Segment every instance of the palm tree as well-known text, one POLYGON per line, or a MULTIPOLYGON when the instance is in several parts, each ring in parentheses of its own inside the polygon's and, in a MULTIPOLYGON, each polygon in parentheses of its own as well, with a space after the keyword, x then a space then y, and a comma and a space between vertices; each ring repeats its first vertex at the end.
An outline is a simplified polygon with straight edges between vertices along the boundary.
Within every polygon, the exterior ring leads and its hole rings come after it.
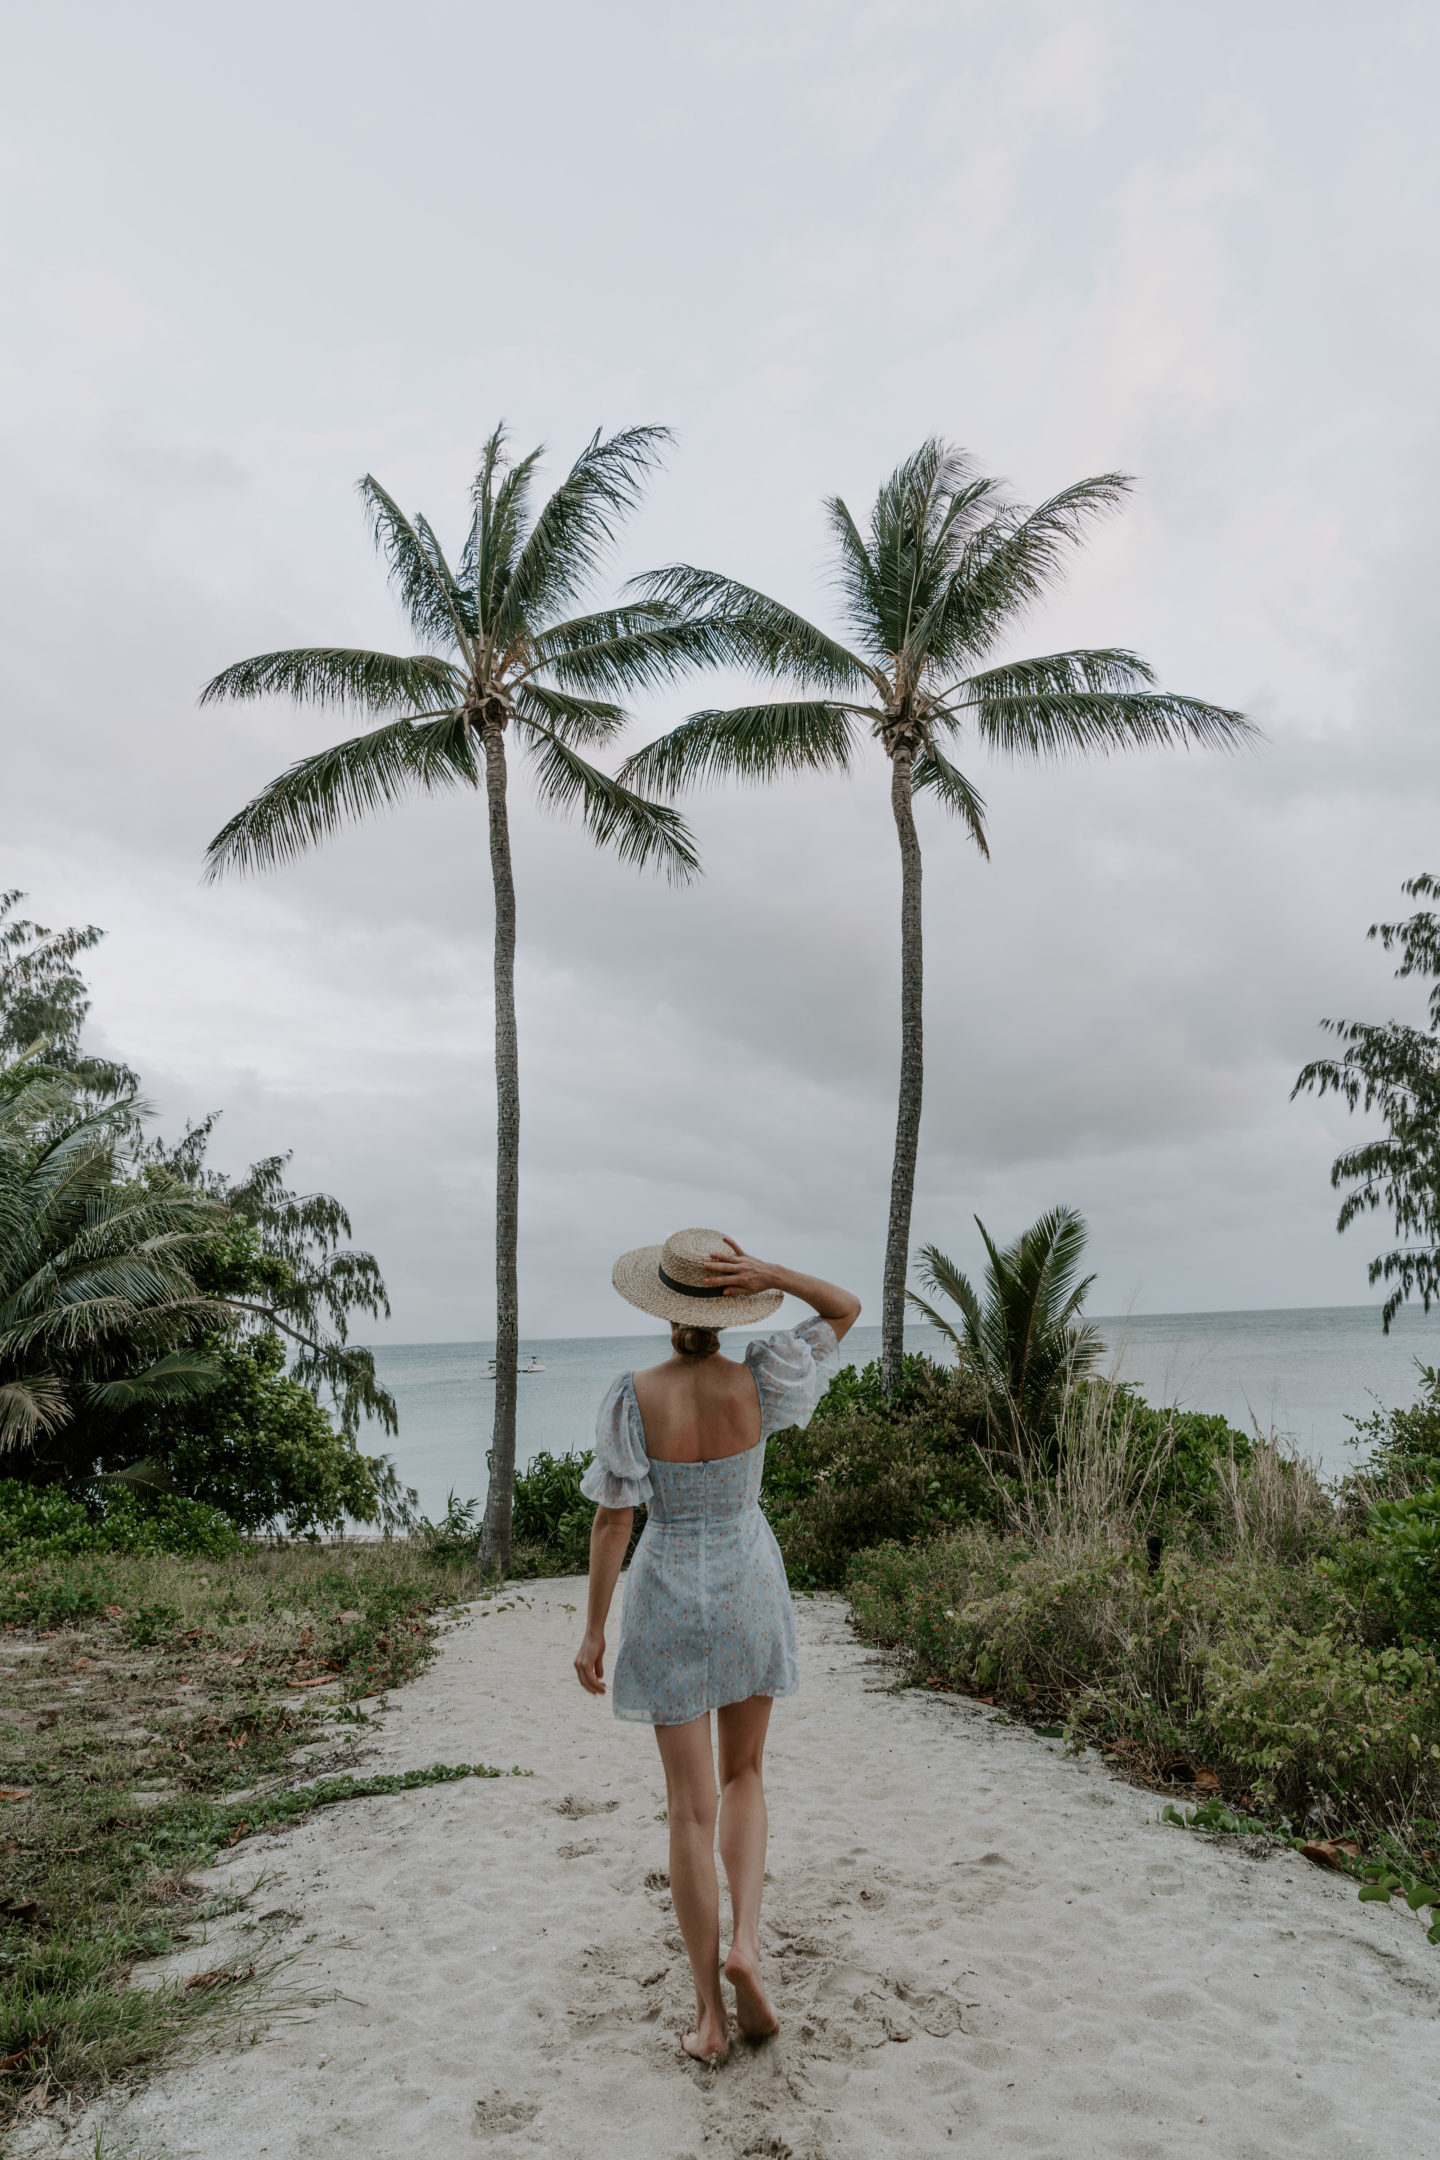
POLYGON ((191 1342, 197 1330, 225 1319, 224 1307, 196 1288, 195 1269, 230 1218, 220 1203, 169 1175, 126 1176, 124 1158, 144 1109, 131 1094, 97 1103, 75 1072, 48 1065, 40 1047, 0 1064, 0 1455, 37 1446, 87 1407, 112 1410, 200 1395, 220 1379, 219 1369, 191 1342))
POLYGON ((681 818, 586 762, 575 745, 606 744, 627 722, 618 695, 660 684, 719 650, 724 630, 690 624, 663 600, 639 598, 589 613, 571 614, 670 435, 663 428, 639 427, 591 440, 554 494, 532 515, 530 493, 541 449, 511 462, 501 427, 487 440, 472 488, 472 516, 458 567, 452 570, 427 519, 409 520, 372 475, 358 483, 376 541, 421 650, 408 655, 319 647, 270 653, 233 665, 207 685, 201 704, 280 693, 302 702, 362 710, 378 724, 288 768, 222 829, 206 851, 209 877, 286 862, 337 830, 411 793, 479 785, 483 751, 495 912, 494 970, 497 1109, 495 1417, 481 1559, 507 1565, 511 1542, 516 1406, 519 1087, 514 985, 516 918, 507 803, 507 735, 532 756, 538 797, 559 811, 578 807, 593 839, 635 865, 655 864, 678 882, 693 876, 698 859, 681 818))
POLYGON ((1059 1207, 1045 1214, 1008 1247, 998 1248, 977 1216, 976 1221, 988 1255, 983 1300, 965 1274, 934 1245, 923 1248, 921 1279, 931 1291, 949 1298, 960 1310, 958 1327, 914 1291, 906 1299, 953 1344, 961 1361, 971 1366, 984 1391, 991 1434, 1020 1462, 1044 1447, 1068 1388, 1088 1373, 1103 1347, 1096 1328, 1078 1317, 1095 1276, 1077 1277, 1087 1233, 1083 1219, 1074 1209, 1059 1207))
POLYGON ((1117 473, 1081 481, 1032 510, 1015 504, 962 453, 933 438, 898 468, 877 494, 867 538, 839 497, 827 500, 837 583, 852 645, 846 645, 768 596, 719 573, 679 564, 634 582, 633 594, 678 608, 749 665, 792 686, 792 694, 777 701, 696 713, 621 766, 622 780, 665 793, 726 773, 757 782, 796 772, 849 771, 857 750, 857 723, 867 727, 890 760, 890 796, 901 856, 901 1038, 900 1083, 882 1302, 882 1377, 889 1393, 900 1376, 909 1236, 923 1082, 921 854, 912 805, 915 794, 931 791, 987 856, 983 800, 946 751, 968 723, 982 746, 1016 758, 1175 744, 1233 745, 1254 732, 1239 713, 1154 688, 1152 671, 1135 653, 1115 649, 1068 651, 981 669, 1013 619, 1047 590, 1093 517, 1119 504, 1130 483, 1117 473))

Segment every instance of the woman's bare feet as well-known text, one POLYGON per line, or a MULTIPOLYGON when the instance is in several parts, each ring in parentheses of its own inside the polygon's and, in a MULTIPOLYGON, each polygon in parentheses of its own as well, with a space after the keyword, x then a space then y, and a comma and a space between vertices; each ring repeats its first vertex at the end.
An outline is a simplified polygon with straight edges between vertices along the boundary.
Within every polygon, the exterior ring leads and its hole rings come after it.
POLYGON ((758 1956, 733 1944, 723 1966, 723 1974, 735 1990, 737 2022, 743 2035, 749 2040, 758 2041, 774 2036, 779 2031, 779 2020, 765 1991, 760 1975, 758 1956))
POLYGON ((728 2031, 720 2035, 717 2028, 706 2024, 681 2036, 682 2052, 688 2057, 706 2066, 715 2066, 722 2062, 728 2053, 728 2031))
POLYGON ((697 2024, 695 2029, 681 2036, 682 2052, 692 2059, 707 2065, 714 2065, 724 2060, 729 2048, 729 2026, 728 2015, 722 2001, 713 2008, 697 2003, 697 2024))

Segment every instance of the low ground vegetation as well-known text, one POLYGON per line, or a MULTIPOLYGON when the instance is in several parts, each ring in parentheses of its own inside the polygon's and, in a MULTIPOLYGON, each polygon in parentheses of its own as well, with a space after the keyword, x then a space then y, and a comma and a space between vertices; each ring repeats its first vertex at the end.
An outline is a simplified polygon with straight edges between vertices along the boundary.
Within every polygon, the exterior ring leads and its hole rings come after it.
POLYGON ((1435 1565, 1440 1509, 1432 1450, 1440 1438, 1440 1381, 1427 1373, 1425 1398, 1412 1409, 1365 1421, 1370 1457, 1334 1490, 1274 1439, 1243 1441, 1217 1421, 1161 1418, 1127 1392, 1092 1382, 1072 1400, 1048 1471, 1011 1484, 994 1512, 908 1544, 894 1539, 851 1558, 847 1583, 855 1626, 868 1638, 895 1651, 914 1682, 965 1690, 1111 1754, 1126 1773, 1162 1789, 1208 1798, 1322 1846, 1342 1839, 1432 1880, 1440 1863, 1440 1670, 1435 1565))
MULTIPOLYGON (((207 1975, 203 1986, 132 1986, 135 1968, 196 1938, 221 1908, 197 1895, 187 1876, 220 1849, 333 1802, 393 1788, 394 1781, 356 1776, 377 1697, 413 1676, 434 1652, 438 1615, 485 1588, 465 1559, 432 1553, 419 1538, 335 1546, 268 1546, 241 1539, 222 1516, 181 1502, 145 1517, 128 1496, 99 1524, 50 1493, 35 1495, 0 1486, 0 2034, 0 2126, 20 2108, 91 2093, 154 2062, 200 2019, 255 1982, 250 1964, 207 1975), (186 1550, 160 1552, 169 1520, 186 1550)), ((413 1773, 412 1783, 490 1769, 462 1764, 413 1773)))

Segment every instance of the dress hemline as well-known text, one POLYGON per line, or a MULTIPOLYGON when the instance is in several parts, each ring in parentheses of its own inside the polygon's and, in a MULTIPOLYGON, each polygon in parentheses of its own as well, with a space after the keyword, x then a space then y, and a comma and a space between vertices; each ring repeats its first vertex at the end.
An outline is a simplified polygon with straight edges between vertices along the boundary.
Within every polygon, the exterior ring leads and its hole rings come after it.
POLYGON ((757 1697, 765 1697, 774 1700, 795 1694, 799 1689, 798 1679, 795 1683, 767 1688, 757 1688, 740 1697, 727 1697, 721 1701, 710 1701, 681 1717, 658 1719, 642 1710, 624 1710, 615 1704, 613 1714, 618 1721, 639 1723, 652 1726, 678 1727, 693 1722, 700 1717, 757 1697))

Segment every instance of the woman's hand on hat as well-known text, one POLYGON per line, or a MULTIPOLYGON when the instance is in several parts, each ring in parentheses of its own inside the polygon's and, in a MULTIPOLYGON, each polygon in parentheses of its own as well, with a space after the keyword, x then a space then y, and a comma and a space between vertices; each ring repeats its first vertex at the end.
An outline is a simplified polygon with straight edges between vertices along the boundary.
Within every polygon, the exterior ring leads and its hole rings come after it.
POLYGON ((853 1293, 815 1277, 747 1255, 735 1240, 721 1233, 728 1252, 711 1255, 704 1264, 711 1283, 723 1289, 725 1295, 750 1296, 775 1289, 803 1300, 834 1328, 837 1340, 845 1335, 861 1313, 860 1301, 853 1293))
POLYGON ((714 1286, 722 1288, 726 1295, 749 1296, 781 1286, 778 1280, 782 1270, 746 1254, 735 1240, 722 1233, 730 1252, 712 1254, 705 1262, 707 1277, 714 1286))

